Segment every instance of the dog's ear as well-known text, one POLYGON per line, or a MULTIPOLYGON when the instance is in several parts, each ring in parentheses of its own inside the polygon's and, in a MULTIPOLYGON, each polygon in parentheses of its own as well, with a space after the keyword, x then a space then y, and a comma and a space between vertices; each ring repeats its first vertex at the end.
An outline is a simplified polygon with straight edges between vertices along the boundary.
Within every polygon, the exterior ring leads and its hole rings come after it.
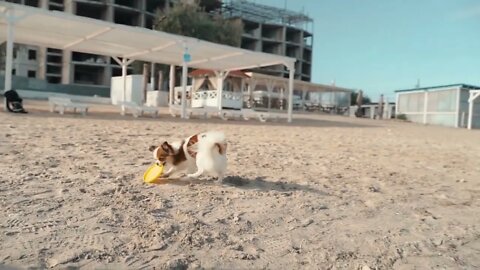
POLYGON ((148 148, 150 152, 152 152, 158 147, 153 145, 148 148))
POLYGON ((161 146, 162 150, 168 154, 174 154, 174 152, 173 148, 169 143, 165 141, 166 142, 163 142, 161 146))

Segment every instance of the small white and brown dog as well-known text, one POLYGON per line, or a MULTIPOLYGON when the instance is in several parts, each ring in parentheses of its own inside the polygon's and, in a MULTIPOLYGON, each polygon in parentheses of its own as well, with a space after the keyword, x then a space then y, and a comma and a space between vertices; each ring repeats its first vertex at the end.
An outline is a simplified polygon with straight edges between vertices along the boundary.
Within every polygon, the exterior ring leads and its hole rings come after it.
POLYGON ((172 174, 181 171, 186 171, 189 178, 197 178, 202 175, 206 175, 216 177, 221 181, 226 172, 227 162, 226 152, 227 148, 227 143, 224 133, 216 131, 210 131, 203 133, 193 135, 183 140, 170 143, 166 141, 159 146, 150 146, 149 150, 153 152, 153 156, 156 161, 165 166, 166 172, 161 176, 167 178, 172 174))

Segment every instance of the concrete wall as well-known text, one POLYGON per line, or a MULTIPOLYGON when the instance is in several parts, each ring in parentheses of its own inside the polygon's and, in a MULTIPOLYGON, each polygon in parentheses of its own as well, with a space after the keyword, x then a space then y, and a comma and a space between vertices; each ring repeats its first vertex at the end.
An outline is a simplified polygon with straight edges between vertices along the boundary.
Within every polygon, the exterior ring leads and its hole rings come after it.
MULTIPOLYGON (((27 90, 33 92, 39 92, 39 97, 44 96, 43 92, 62 94, 76 95, 83 96, 89 96, 110 97, 110 88, 103 86, 90 86, 76 85, 54 84, 47 83, 46 81, 32 78, 13 76, 12 81, 12 85, 13 89, 20 90, 27 90)), ((4 75, 0 73, 0 86, 4 86, 4 75)))

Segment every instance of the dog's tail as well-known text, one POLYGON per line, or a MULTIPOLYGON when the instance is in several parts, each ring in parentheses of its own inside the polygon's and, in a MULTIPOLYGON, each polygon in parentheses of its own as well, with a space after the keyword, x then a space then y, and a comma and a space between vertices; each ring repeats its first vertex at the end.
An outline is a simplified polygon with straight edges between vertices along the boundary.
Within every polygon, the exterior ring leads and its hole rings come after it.
POLYGON ((216 132, 208 132, 200 135, 202 141, 203 139, 203 143, 200 144, 200 147, 203 147, 208 148, 204 150, 210 150, 221 155, 225 155, 227 150, 227 143, 225 135, 223 132, 219 132, 215 131, 216 132))

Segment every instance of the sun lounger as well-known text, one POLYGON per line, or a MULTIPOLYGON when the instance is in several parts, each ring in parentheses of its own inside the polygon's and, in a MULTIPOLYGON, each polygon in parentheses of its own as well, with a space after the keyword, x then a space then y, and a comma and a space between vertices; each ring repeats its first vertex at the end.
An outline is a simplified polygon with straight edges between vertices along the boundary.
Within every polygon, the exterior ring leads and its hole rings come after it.
POLYGON ((261 122, 266 122, 269 117, 269 113, 268 112, 256 111, 252 109, 242 109, 242 115, 243 119, 248 120, 251 118, 256 118, 261 122))
MULTIPOLYGON (((186 118, 188 119, 193 116, 200 116, 204 118, 205 119, 207 119, 213 115, 218 115, 218 109, 213 107, 203 107, 201 108, 186 108, 186 118)), ((169 107, 169 111, 172 116, 175 117, 178 115, 181 115, 182 108, 178 105, 170 105, 169 107)))
MULTIPOLYGON (((251 109, 233 110, 223 110, 219 111, 217 108, 209 107, 205 107, 203 108, 186 108, 186 115, 187 119, 194 115, 201 116, 206 119, 213 115, 218 117, 223 120, 227 120, 231 118, 243 118, 244 120, 248 120, 251 118, 256 118, 261 122, 265 122, 273 116, 268 112, 256 111, 251 109)), ((181 106, 177 105, 170 105, 169 110, 170 114, 174 117, 181 115, 181 106)), ((277 118, 276 116, 273 118, 277 118)))
POLYGON ((59 113, 63 115, 66 109, 72 109, 74 113, 79 112, 80 112, 84 115, 86 115, 88 111, 88 105, 80 103, 72 102, 70 98, 62 97, 49 97, 48 100, 49 100, 50 110, 51 112, 55 112, 57 109, 59 113))
MULTIPOLYGON (((133 102, 120 102, 117 104, 121 107, 124 106, 125 108, 125 112, 132 114, 132 115, 136 118, 145 114, 149 114, 153 117, 157 117, 158 115, 158 109, 157 107, 143 106, 137 104, 133 102)), ((122 112, 123 114, 123 109, 122 112)))

